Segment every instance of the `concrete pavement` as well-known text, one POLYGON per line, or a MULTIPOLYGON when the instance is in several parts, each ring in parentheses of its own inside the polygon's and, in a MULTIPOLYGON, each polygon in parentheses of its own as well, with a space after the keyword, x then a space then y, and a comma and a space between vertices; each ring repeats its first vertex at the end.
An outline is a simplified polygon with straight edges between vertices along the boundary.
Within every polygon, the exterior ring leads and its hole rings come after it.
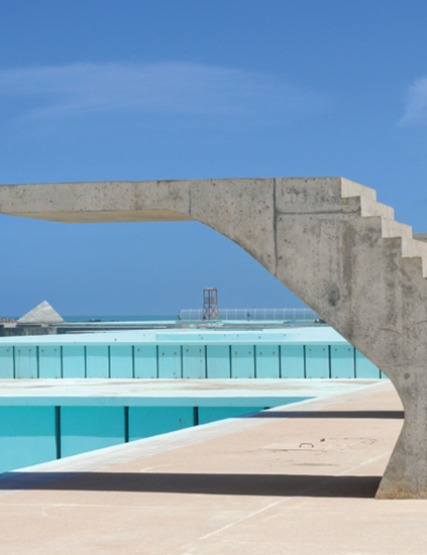
POLYGON ((269 406, 288 397, 311 397, 322 398, 357 390, 379 382, 373 379, 343 379, 337 380, 313 379, 156 379, 74 379, 20 379, 0 380, 0 405, 24 405, 57 404, 74 406, 84 404, 91 406, 109 404, 121 405, 184 406, 197 404, 211 406, 229 405, 238 406, 243 402, 245 407, 249 403, 260 403, 269 406))
POLYGON ((391 382, 367 386, 346 393, 268 411, 256 417, 223 421, 66 459, 28 469, 27 474, 0 480, 0 545, 4 554, 153 554, 160 555, 289 553, 293 555, 359 555, 378 554, 421 555, 427 551, 427 500, 375 500, 374 495, 403 422, 401 405, 391 382), (33 480, 33 488, 18 491, 14 488, 28 486, 33 480))

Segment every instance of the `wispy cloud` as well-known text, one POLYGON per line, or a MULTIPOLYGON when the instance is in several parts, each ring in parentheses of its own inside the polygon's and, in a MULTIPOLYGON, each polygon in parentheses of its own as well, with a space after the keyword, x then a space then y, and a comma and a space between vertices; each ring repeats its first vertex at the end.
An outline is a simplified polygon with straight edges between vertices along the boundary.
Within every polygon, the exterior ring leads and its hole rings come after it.
POLYGON ((22 102, 21 118, 45 118, 123 109, 217 115, 242 116, 266 122, 281 121, 324 112, 330 108, 330 100, 321 94, 299 88, 271 75, 197 63, 107 64, 78 63, 73 65, 0 70, 0 96, 22 97, 32 101, 27 104, 22 102))
POLYGON ((405 126, 421 124, 427 124, 427 76, 416 80, 409 87, 406 94, 405 110, 403 115, 399 122, 400 125, 405 126))

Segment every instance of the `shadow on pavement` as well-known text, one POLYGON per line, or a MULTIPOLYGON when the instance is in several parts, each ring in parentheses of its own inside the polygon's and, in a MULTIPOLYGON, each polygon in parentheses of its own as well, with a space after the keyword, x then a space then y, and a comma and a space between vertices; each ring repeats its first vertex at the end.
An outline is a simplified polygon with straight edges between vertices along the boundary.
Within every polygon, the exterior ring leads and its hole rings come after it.
POLYGON ((360 498, 373 498, 379 485, 381 476, 335 476, 313 475, 238 474, 136 473, 96 472, 77 474, 56 472, 46 473, 24 473, 10 473, 0 480, 0 490, 37 489, 62 491, 131 492, 140 493, 147 492, 193 494, 263 496, 284 496, 335 497, 360 498))
POLYGON ((404 411, 323 411, 294 412, 288 411, 278 411, 270 410, 267 412, 261 412, 249 415, 252 418, 296 418, 319 419, 400 419, 404 420, 404 411))

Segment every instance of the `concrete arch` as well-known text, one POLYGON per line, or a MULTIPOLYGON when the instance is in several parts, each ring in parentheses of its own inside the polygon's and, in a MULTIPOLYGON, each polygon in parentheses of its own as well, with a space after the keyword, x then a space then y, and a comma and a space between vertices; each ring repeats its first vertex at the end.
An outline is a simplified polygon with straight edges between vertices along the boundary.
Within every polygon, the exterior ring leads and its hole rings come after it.
POLYGON ((287 178, 133 182, 74 183, 0 186, 0 212, 11 215, 65 222, 179 221, 198 220, 226 236, 244 249, 391 378, 405 407, 405 423, 376 497, 395 498, 427 498, 427 380, 425 374, 427 355, 426 327, 427 323, 427 245, 413 238, 411 227, 395 222, 392 208, 376 202, 376 191, 345 179, 337 178, 287 178))

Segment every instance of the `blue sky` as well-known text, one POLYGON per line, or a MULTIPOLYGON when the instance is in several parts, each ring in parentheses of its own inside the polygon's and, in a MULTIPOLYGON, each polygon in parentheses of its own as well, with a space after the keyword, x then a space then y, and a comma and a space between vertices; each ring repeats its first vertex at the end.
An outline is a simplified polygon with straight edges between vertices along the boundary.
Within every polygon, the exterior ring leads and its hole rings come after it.
MULTIPOLYGON (((379 200, 394 207, 397 220, 412 225, 415 231, 427 231, 427 2, 421 1, 249 0, 155 0, 79 0, 56 2, 49 0, 0 0, 0 183, 22 183, 68 181, 179 179, 226 177, 312 176, 340 175, 377 189, 379 200)), ((21 315, 46 298, 63 315, 175 314, 181 308, 200 308, 203 286, 218 286, 221 307, 298 307, 302 303, 237 246, 199 223, 92 224, 76 225, 31 221, 0 215, 2 242, 2 270, 0 280, 0 315, 21 315)))

